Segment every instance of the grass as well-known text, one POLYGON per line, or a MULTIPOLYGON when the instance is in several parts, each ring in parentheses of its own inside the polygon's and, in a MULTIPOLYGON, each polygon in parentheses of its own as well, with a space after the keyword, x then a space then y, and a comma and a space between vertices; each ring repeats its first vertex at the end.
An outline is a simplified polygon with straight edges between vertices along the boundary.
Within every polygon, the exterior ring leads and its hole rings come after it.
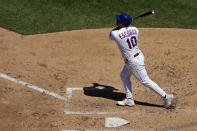
POLYGON ((115 26, 115 15, 123 12, 127 12, 133 16, 136 16, 140 14, 154 9, 156 14, 133 22, 133 25, 139 27, 156 27, 179 28, 186 28, 197 29, 197 20, 196 16, 197 12, 197 0, 0 0, 0 26, 19 33, 24 34, 34 34, 60 31, 69 30, 79 29, 96 28, 111 27, 115 26))

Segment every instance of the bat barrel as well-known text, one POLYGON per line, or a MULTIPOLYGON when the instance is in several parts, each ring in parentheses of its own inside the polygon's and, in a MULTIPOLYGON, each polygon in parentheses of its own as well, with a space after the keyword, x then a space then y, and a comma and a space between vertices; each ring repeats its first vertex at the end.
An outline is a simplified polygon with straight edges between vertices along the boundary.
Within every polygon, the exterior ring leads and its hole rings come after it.
POLYGON ((138 16, 133 18, 133 20, 137 20, 136 19, 145 17, 151 15, 155 13, 153 9, 152 11, 147 12, 142 14, 138 16))

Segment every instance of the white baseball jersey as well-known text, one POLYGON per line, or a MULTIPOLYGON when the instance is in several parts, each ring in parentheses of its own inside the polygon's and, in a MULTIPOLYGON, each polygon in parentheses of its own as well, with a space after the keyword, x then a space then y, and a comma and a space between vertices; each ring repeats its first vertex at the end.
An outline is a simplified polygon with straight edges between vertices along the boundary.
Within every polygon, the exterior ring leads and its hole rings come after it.
POLYGON ((146 71, 144 61, 144 56, 143 54, 138 47, 138 43, 137 45, 138 40, 139 32, 137 28, 135 27, 130 27, 118 28, 118 27, 111 32, 110 33, 110 39, 115 40, 119 48, 124 59, 128 61, 125 62, 125 65, 120 75, 124 85, 126 93, 126 97, 129 98, 133 98, 132 93, 132 85, 130 80, 130 76, 133 75, 145 86, 153 90, 157 93, 162 97, 166 97, 165 96, 166 93, 154 82, 150 79, 146 71))
POLYGON ((139 30, 135 27, 126 27, 119 29, 120 30, 116 29, 118 30, 112 30, 114 31, 110 32, 110 38, 111 40, 115 40, 119 48, 124 59, 131 60, 132 60, 133 56, 137 53, 140 53, 141 52, 139 48, 138 47, 138 42, 139 30))

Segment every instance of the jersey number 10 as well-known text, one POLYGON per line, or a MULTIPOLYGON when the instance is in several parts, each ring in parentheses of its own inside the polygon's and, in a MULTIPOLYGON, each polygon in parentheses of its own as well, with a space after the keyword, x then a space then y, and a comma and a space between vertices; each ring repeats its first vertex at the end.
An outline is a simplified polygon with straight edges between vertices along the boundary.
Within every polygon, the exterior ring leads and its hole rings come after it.
POLYGON ((129 49, 133 49, 131 48, 134 47, 137 45, 137 40, 135 36, 131 36, 133 37, 127 39, 127 44, 128 42, 129 49))

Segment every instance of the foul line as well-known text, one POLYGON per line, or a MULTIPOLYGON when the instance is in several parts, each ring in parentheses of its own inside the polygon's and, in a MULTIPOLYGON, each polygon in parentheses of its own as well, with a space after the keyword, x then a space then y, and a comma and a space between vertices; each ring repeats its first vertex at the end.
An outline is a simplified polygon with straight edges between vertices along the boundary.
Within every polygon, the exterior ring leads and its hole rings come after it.
MULTIPOLYGON (((65 101, 65 108, 64 113, 67 114, 120 114, 127 113, 126 111, 118 112, 86 112, 70 111, 69 108, 69 102, 72 97, 72 91, 77 90, 83 90, 85 89, 83 88, 67 88, 66 91, 66 97, 64 97, 60 95, 53 92, 51 92, 47 90, 31 84, 23 81, 18 80, 9 76, 5 74, 0 73, 0 78, 2 78, 13 82, 24 86, 29 88, 46 94, 62 100, 65 101)), ((184 112, 197 113, 197 109, 176 109, 177 111, 184 112)), ((85 90, 94 90, 96 89, 86 89, 85 90)), ((139 112, 132 112, 135 113, 141 113, 139 112)), ((107 90, 109 89, 105 89, 103 90, 107 90)), ((141 88, 140 90, 142 90, 141 88)))
MULTIPOLYGON (((88 130, 84 129, 86 130, 61 130, 64 131, 156 131, 154 130, 137 130, 133 129, 127 130, 88 130)), ((165 130, 168 131, 175 131, 172 129, 168 129, 170 130, 165 130)))
POLYGON ((7 75, 0 73, 0 78, 2 78, 13 82, 24 86, 40 92, 43 93, 47 94, 54 97, 65 101, 66 99, 66 98, 57 94, 53 92, 51 92, 45 89, 41 88, 39 88, 39 87, 23 81, 18 80, 14 78, 10 77, 7 75))
MULTIPOLYGON (((61 130, 64 131, 145 131, 143 130, 134 130, 130 129, 132 130, 61 130)), ((152 130, 147 130, 150 131, 154 131, 152 130)), ((172 131, 174 130, 169 130, 172 131)))
MULTIPOLYGON (((137 131, 135 130, 61 130, 64 131, 137 131)), ((144 130, 139 130, 142 131, 144 130)))

